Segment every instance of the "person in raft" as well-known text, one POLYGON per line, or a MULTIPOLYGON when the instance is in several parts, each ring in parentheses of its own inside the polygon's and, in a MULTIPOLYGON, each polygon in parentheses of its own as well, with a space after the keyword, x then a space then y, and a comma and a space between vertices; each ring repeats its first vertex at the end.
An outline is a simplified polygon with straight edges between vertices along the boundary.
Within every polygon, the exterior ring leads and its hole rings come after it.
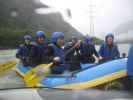
POLYGON ((111 60, 118 59, 120 57, 120 53, 117 46, 114 42, 114 35, 112 33, 108 33, 105 38, 105 42, 101 45, 99 52, 99 53, 102 58, 101 62, 105 62, 111 60))
POLYGON ((20 62, 25 66, 30 66, 31 65, 30 61, 30 57, 31 51, 34 46, 32 43, 32 39, 31 35, 25 35, 24 38, 24 43, 20 45, 18 49, 16 54, 16 58, 20 59, 20 62))

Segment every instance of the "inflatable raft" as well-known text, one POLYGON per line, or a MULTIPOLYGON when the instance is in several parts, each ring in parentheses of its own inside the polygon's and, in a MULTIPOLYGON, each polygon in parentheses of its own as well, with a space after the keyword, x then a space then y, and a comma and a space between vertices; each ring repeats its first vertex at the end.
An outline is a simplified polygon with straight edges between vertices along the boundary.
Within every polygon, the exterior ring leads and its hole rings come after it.
MULTIPOLYGON (((23 64, 19 63, 18 65, 17 63, 15 70, 17 74, 18 75, 22 78, 24 78, 27 72, 31 70, 32 68, 29 66, 24 66, 23 64)), ((90 68, 98 64, 82 64, 81 62, 80 67, 81 65, 81 70, 88 68, 90 68)), ((47 64, 46 63, 46 65, 47 65, 47 64)))
MULTIPOLYGON (((96 65, 90 65, 92 66, 85 64, 87 65, 81 64, 81 65, 83 69, 79 71, 67 74, 68 75, 50 75, 43 79, 43 77, 36 85, 36 86, 41 87, 61 88, 62 89, 85 89, 94 87, 111 81, 127 76, 127 67, 126 69, 127 63, 127 58, 123 58, 125 59, 120 59, 107 62, 102 64, 96 65)), ((23 78, 27 72, 31 69, 30 67, 26 67, 20 64, 18 64, 16 68, 16 72, 23 78)))

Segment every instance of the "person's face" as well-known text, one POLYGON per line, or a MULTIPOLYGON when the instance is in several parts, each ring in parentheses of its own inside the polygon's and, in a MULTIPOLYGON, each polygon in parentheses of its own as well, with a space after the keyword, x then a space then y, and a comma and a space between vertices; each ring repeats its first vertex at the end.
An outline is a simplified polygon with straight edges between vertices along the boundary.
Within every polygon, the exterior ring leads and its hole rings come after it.
POLYGON ((108 37, 107 39, 107 43, 108 45, 112 45, 113 43, 113 38, 112 37, 108 37))
POLYGON ((64 37, 61 37, 57 39, 57 43, 61 48, 64 44, 64 37))
POLYGON ((39 44, 43 44, 45 40, 44 37, 38 37, 37 41, 39 44))
POLYGON ((31 42, 31 40, 30 39, 26 39, 25 42, 25 44, 29 45, 31 42))

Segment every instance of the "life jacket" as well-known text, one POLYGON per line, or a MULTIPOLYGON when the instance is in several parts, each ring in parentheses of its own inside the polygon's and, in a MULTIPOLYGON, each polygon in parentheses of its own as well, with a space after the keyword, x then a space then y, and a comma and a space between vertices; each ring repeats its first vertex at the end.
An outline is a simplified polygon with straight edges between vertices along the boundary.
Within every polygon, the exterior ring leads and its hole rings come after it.
POLYGON ((81 54, 85 54, 86 56, 90 56, 90 58, 93 54, 94 53, 93 50, 95 48, 94 45, 85 43, 82 43, 80 47, 80 52, 81 54))
POLYGON ((37 64, 48 63, 50 62, 48 58, 48 44, 46 43, 43 44, 36 44, 34 48, 32 49, 32 53, 31 58, 32 56, 32 62, 34 66, 39 65, 37 64))
POLYGON ((18 55, 25 57, 27 57, 28 56, 30 51, 32 47, 32 45, 27 45, 21 44, 18 49, 18 53, 17 51, 18 55))
POLYGON ((23 44, 21 44, 18 49, 18 52, 16 53, 16 57, 19 58, 24 65, 29 66, 30 64, 30 57, 32 50, 33 47, 34 49, 34 45, 32 44, 27 45, 23 44))
POLYGON ((120 56, 119 49, 118 51, 117 45, 113 44, 111 48, 109 48, 109 46, 105 43, 103 44, 102 44, 99 52, 100 56, 102 56, 104 59, 111 60, 119 58, 120 56))
POLYGON ((55 44, 53 43, 49 45, 52 47, 54 55, 54 57, 60 57, 62 65, 63 63, 64 65, 64 49, 60 47, 59 47, 55 44))
POLYGON ((97 53, 95 49, 95 46, 93 44, 83 43, 82 43, 80 47, 81 58, 80 56, 81 60, 81 62, 84 63, 94 63, 95 61, 95 57, 94 59, 93 54, 96 54, 97 56, 99 55, 95 53, 97 53))

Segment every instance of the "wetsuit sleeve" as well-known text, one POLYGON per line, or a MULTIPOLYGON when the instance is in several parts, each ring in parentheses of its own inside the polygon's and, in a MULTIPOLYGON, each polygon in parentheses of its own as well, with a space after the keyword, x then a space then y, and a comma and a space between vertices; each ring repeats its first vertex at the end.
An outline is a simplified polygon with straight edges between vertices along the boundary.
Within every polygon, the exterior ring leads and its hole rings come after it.
POLYGON ((48 47, 47 56, 48 54, 48 59, 50 62, 53 61, 54 55, 54 51, 52 46, 50 44, 48 47))
POLYGON ((21 59, 23 48, 22 50, 22 46, 21 44, 18 48, 16 55, 16 58, 21 59))
POLYGON ((99 55, 103 57, 104 48, 104 44, 103 43, 100 47, 99 54, 101 54, 99 55))

